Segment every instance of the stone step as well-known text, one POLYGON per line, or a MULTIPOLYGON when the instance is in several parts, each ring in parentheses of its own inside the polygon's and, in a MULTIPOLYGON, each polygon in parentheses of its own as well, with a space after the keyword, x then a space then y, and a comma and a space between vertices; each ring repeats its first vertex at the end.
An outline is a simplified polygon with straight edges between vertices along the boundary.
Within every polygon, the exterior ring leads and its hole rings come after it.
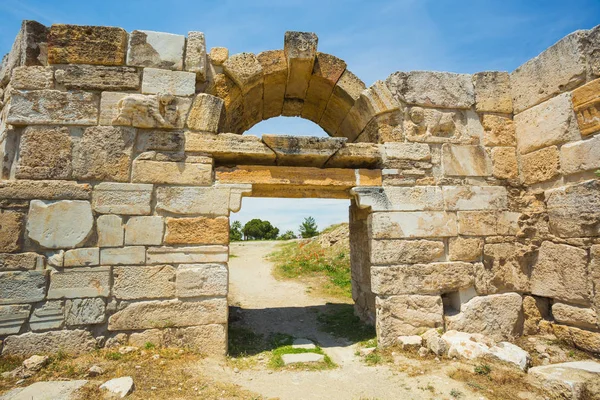
POLYGON ((285 354, 281 356, 285 366, 286 365, 301 363, 310 363, 323 362, 325 357, 324 355, 315 353, 301 353, 297 354, 285 354))
POLYGON ((311 349, 316 349, 316 346, 311 340, 303 338, 297 338, 293 340, 292 348, 311 349))
POLYGON ((75 398, 74 393, 88 382, 85 380, 76 380, 74 381, 57 381, 37 382, 26 387, 12 390, 0 396, 0 400, 29 400, 33 399, 40 400, 71 400, 75 398))

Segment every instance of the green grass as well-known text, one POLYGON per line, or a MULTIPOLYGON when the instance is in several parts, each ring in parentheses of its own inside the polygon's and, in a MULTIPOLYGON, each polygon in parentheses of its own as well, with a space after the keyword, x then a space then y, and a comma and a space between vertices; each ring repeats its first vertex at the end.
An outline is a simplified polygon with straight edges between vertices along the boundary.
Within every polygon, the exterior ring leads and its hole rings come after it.
POLYGON ((4 356, 0 357, 0 373, 8 372, 13 370, 18 367, 22 364, 23 358, 20 357, 4 355, 4 356))
POLYGON ((295 364, 295 366, 300 366, 305 369, 314 370, 318 370, 335 368, 337 366, 323 351, 318 345, 315 349, 310 349, 294 348, 290 345, 286 345, 274 349, 271 353, 271 358, 269 362, 269 367, 273 369, 280 369, 285 367, 282 357, 285 354, 315 353, 324 355, 324 361, 321 363, 307 363, 295 364))
MULTIPOLYGON (((319 314, 317 319, 322 330, 335 336, 345 338, 355 343, 360 342, 375 343, 376 347, 376 332, 374 327, 366 324, 357 317, 354 313, 354 309, 353 305, 347 304, 338 304, 331 311, 319 314)), ((367 347, 375 347, 373 346, 364 346, 367 347)))
POLYGON ((105 358, 113 361, 119 360, 124 356, 120 353, 118 352, 109 352, 105 354, 105 358))
POLYGON ((489 375, 491 371, 491 367, 489 365, 485 364, 481 364, 474 367, 474 372, 479 375, 485 375, 485 376, 489 375))

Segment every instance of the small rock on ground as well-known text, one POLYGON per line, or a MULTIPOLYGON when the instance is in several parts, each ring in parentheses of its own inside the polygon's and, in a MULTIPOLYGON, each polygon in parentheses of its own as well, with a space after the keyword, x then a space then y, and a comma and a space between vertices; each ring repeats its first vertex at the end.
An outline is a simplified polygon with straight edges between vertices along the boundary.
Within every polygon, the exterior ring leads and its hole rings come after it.
POLYGON ((27 369, 31 371, 36 371, 36 372, 42 369, 47 364, 49 360, 49 356, 43 356, 35 355, 23 361, 23 366, 27 369))
POLYGON ((24 388, 13 389, 2 396, 0 396, 0 400, 29 400, 33 399, 38 400, 70 400, 74 398, 74 393, 80 388, 86 384, 87 380, 76 380, 74 381, 57 381, 37 382, 24 388))
POLYGON ((316 347, 314 343, 308 339, 302 338, 298 338, 293 340, 292 348, 311 349, 315 349, 316 347))
POLYGON ((126 396, 134 390, 134 383, 132 377, 122 377, 109 380, 100 386, 100 389, 103 389, 122 398, 126 396))
POLYGON ((398 342, 401 346, 403 349, 410 348, 420 348, 422 345, 422 337, 417 335, 411 335, 409 336, 399 336, 398 338, 398 342))
POLYGON ((320 362, 324 361, 324 355, 315 353, 300 353, 298 354, 286 354, 282 355, 282 359, 285 365, 300 363, 307 363, 320 362))
POLYGON ((91 377, 95 377, 103 374, 104 372, 104 370, 100 367, 96 365, 94 365, 88 369, 88 375, 91 377))

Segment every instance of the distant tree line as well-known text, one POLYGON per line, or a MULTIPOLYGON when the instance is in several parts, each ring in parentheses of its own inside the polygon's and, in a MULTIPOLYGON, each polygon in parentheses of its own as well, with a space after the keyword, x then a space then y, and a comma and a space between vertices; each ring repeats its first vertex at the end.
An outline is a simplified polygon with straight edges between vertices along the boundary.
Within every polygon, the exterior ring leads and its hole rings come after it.
POLYGON ((307 238, 313 237, 319 234, 317 223, 313 217, 306 217, 299 227, 299 237, 294 231, 289 230, 280 235, 280 229, 275 227, 268 221, 256 218, 249 221, 243 226, 240 221, 233 221, 230 227, 230 241, 255 240, 287 240, 294 239, 298 237, 307 238))

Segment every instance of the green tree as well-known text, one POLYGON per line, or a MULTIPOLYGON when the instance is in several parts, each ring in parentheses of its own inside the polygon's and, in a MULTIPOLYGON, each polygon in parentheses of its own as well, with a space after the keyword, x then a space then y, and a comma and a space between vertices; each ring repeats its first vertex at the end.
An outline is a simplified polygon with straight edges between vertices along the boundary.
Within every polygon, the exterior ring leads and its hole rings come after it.
POLYGON ((304 238, 310 238, 316 236, 319 232, 318 233, 318 228, 315 219, 312 216, 306 217, 303 222, 302 222, 299 229, 300 235, 304 238))
POLYGON ((288 230, 283 234, 278 237, 278 240, 289 240, 294 239, 296 238, 296 234, 291 230, 288 230))
POLYGON ((252 219, 245 224, 242 230, 243 235, 244 233, 245 240, 275 240, 279 233, 279 229, 271 225, 270 221, 264 221, 260 219, 252 219))
POLYGON ((232 225, 231 223, 229 238, 230 236, 230 241, 241 241, 242 239, 242 226, 240 221, 233 221, 232 225))

